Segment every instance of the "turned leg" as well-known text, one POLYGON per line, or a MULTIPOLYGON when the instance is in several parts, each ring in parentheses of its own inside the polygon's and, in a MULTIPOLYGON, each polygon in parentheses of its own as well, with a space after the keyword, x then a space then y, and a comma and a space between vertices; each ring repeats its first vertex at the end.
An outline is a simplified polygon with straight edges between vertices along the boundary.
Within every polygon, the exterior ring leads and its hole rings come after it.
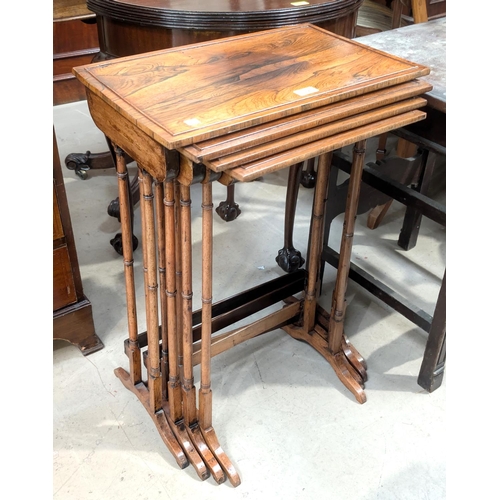
POLYGON ((156 252, 156 244, 154 214, 154 199, 152 187, 152 179, 149 173, 140 169, 142 173, 139 184, 141 197, 140 201, 141 205, 143 228, 143 238, 144 284, 146 304, 146 315, 148 350, 148 386, 151 411, 156 413, 162 406, 162 400, 159 345, 158 290, 158 284, 157 280, 158 274, 156 252))
MULTIPOLYGON (((207 479, 210 475, 203 460, 193 444, 187 431, 183 416, 180 376, 180 370, 182 366, 182 357, 180 353, 181 329, 182 321, 179 321, 179 311, 178 307, 182 307, 178 292, 180 290, 177 270, 180 269, 180 257, 177 242, 179 238, 178 229, 179 225, 178 214, 178 190, 174 186, 174 181, 164 181, 164 196, 163 203, 165 207, 164 221, 165 225, 164 235, 165 241, 165 275, 167 319, 162 324, 162 352, 166 352, 168 361, 165 366, 168 371, 167 396, 164 408, 169 425, 182 448, 187 458, 194 468, 199 478, 203 480, 207 479), (167 348, 163 347, 166 340, 167 348)), ((167 372, 163 375, 167 377, 167 372)))
POLYGON ((332 298, 332 304, 328 328, 328 350, 334 354, 336 372, 343 383, 355 396, 359 403, 364 403, 366 399, 363 383, 366 378, 366 373, 364 360, 358 356, 357 352, 353 351, 344 334, 344 322, 346 307, 345 295, 347 287, 356 216, 358 207, 362 173, 364 164, 366 140, 356 142, 353 151, 353 159, 347 195, 345 215, 343 227, 335 287, 332 298))
POLYGON ((212 400, 211 377, 212 309, 212 292, 213 242, 213 219, 212 182, 202 183, 202 318, 201 347, 201 376, 199 394, 199 422, 202 434, 208 446, 214 455, 233 486, 238 486, 241 482, 238 473, 219 443, 218 438, 212 424, 212 400))
POLYGON ((284 233, 284 247, 278 251, 276 261, 280 267, 287 272, 293 272, 300 268, 304 262, 300 252, 293 247, 293 230, 299 186, 301 177, 302 164, 295 164, 289 168, 289 172, 286 197, 284 233))
POLYGON ((166 263, 166 239, 165 234, 166 228, 165 217, 164 194, 164 186, 162 182, 154 182, 154 189, 155 210, 156 222, 158 261, 159 291, 160 317, 160 338, 161 342, 160 359, 160 367, 162 394, 162 401, 166 401, 168 396, 167 390, 169 369, 168 360, 168 351, 169 347, 167 331, 168 317, 167 312, 167 304, 166 263))
MULTIPOLYGON (((126 162, 120 149, 116 147, 118 184, 122 215, 121 220, 123 243, 124 270, 126 291, 128 327, 129 334, 125 349, 129 359, 129 374, 122 368, 115 369, 115 375, 121 380, 125 387, 136 395, 150 415, 154 422, 163 441, 174 457, 180 468, 188 467, 189 463, 177 439, 173 434, 161 408, 161 386, 154 380, 154 376, 159 370, 159 360, 155 363, 154 356, 159 356, 158 347, 153 352, 152 372, 148 370, 148 379, 147 388, 142 379, 141 366, 141 354, 138 340, 136 298, 133 265, 133 258, 131 220, 126 162), (159 389, 154 388, 159 385, 159 389)), ((146 307, 148 311, 148 340, 154 329, 154 321, 151 311, 152 304, 147 302, 146 307)), ((152 338, 151 342, 159 342, 158 338, 152 338)), ((149 276, 150 283, 155 281, 153 277, 149 276)), ((149 225, 151 224, 150 215, 148 215, 149 225)), ((151 240, 150 235, 146 239, 151 240)), ((151 260, 151 254, 147 257, 151 260)))
POLYGON ((329 329, 329 348, 335 353, 340 351, 342 347, 344 317, 346 306, 345 296, 347 288, 350 263, 353 242, 354 230, 360 191, 361 179, 364 163, 366 140, 355 143, 353 154, 353 159, 347 196, 345 216, 344 220, 335 288, 332 299, 332 305, 329 329))
POLYGON ((123 152, 120 148, 116 147, 116 151, 118 186, 119 195, 122 211, 121 225, 122 231, 122 253, 123 257, 127 307, 128 329, 129 337, 128 337, 130 369, 130 374, 131 382, 135 385, 142 381, 141 366, 141 358, 140 349, 138 343, 138 330, 136 300, 134 271, 133 266, 132 223, 131 210, 129 200, 129 189, 128 174, 126 166, 126 161, 123 152))
MULTIPOLYGON (((336 351, 332 350, 329 340, 329 315, 318 306, 317 299, 319 288, 319 276, 321 256, 323 247, 324 221, 328 178, 333 152, 319 156, 316 187, 314 197, 307 257, 307 279, 304 292, 302 324, 284 326, 283 330, 296 339, 307 342, 327 360, 334 370, 339 379, 354 395, 359 403, 366 402, 363 383, 366 378, 366 366, 363 359, 352 345, 342 336, 340 340, 340 348, 336 351)), ((352 179, 353 185, 360 182, 360 176, 352 179)), ((365 145, 363 140, 359 145, 365 145)))
POLYGON ((201 432, 198 420, 198 413, 196 405, 196 390, 194 385, 193 364, 192 305, 192 251, 191 228, 191 209, 190 186, 180 185, 180 214, 181 236, 182 295, 182 349, 183 355, 182 378, 182 401, 184 422, 190 438, 196 448, 200 454, 215 480, 219 484, 225 481, 226 477, 220 465, 207 445, 201 432))
POLYGON ((307 256, 307 280, 305 289, 303 326, 305 332, 309 332, 313 330, 315 324, 317 296, 319 291, 318 284, 321 251, 323 246, 322 242, 324 218, 328 180, 328 175, 333 154, 333 151, 320 156, 318 162, 317 181, 313 204, 309 242, 309 246, 307 256))

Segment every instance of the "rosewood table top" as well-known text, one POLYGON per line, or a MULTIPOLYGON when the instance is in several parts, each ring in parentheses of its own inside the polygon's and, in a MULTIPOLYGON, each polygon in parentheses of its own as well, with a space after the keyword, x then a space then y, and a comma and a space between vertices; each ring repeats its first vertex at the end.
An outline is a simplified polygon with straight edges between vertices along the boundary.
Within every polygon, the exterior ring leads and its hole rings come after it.
POLYGON ((320 106, 414 79, 429 73, 428 68, 376 50, 311 25, 298 25, 239 36, 237 44, 230 38, 147 53, 81 67, 74 68, 75 75, 94 93, 140 127, 148 136, 169 149, 190 144, 196 140, 204 140, 320 106))

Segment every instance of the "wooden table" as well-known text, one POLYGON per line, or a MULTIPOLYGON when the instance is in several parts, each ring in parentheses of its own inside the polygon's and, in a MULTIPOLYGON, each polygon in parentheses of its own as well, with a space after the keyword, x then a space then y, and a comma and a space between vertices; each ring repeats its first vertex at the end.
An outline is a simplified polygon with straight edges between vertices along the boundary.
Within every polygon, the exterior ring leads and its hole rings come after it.
POLYGON ((218 484, 228 478, 235 487, 240 483, 239 475, 218 442, 212 423, 212 394, 210 384, 210 358, 263 333, 280 327, 294 338, 308 342, 329 362, 337 375, 360 403, 365 402, 366 362, 344 335, 345 293, 357 201, 367 139, 425 118, 423 93, 431 87, 417 78, 429 73, 429 68, 380 52, 309 24, 304 24, 138 55, 76 68, 74 72, 86 87, 91 116, 114 146, 117 162, 129 331, 124 347, 129 359, 129 372, 119 367, 114 373, 143 403, 180 468, 192 464, 202 480, 211 475, 218 484), (320 157, 312 213, 307 270, 301 269, 212 305, 212 182, 218 181, 226 185, 250 180, 314 157, 320 157), (317 306, 318 284, 325 200, 332 150, 353 144, 353 165, 342 240, 341 261, 330 313, 317 306), (147 330, 139 335, 137 328, 135 285, 125 153, 137 161, 139 172, 147 330), (193 312, 190 185, 200 182, 202 186, 202 310, 193 312), (283 307, 248 324, 214 335, 217 331, 279 302, 283 307), (196 401, 193 366, 200 364, 199 408, 196 401), (142 379, 142 351, 148 379, 142 379))

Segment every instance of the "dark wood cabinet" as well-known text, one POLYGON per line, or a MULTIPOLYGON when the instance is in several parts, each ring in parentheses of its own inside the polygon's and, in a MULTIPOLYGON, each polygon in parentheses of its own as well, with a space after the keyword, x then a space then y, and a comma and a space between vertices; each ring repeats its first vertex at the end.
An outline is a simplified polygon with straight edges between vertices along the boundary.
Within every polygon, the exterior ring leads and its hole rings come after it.
POLYGON ((95 331, 91 303, 84 294, 71 222, 56 138, 53 133, 53 338, 67 341, 77 346, 83 354, 87 355, 103 348, 103 344, 95 331))
POLYGON ((81 83, 77 81, 72 72, 73 67, 90 63, 95 55, 99 52, 99 45, 95 14, 87 9, 85 0, 54 0, 53 5, 53 104, 57 105, 86 99, 85 89, 81 83))

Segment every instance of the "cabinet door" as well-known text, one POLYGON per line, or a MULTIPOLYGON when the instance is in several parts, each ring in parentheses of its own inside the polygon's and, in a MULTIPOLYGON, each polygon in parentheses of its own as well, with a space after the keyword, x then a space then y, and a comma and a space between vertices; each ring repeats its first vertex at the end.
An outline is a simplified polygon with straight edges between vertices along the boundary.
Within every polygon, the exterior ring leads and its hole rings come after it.
POLYGON ((53 250, 53 309, 54 311, 76 302, 77 300, 75 285, 73 278, 72 269, 68 250, 66 245, 53 250))
POLYGON ((61 219, 60 215, 55 186, 53 186, 53 241, 64 237, 64 233, 61 219))
POLYGON ((70 256, 68 249, 61 217, 60 208, 55 183, 53 186, 53 241, 54 245, 53 256, 53 311, 57 310, 61 308, 77 302, 77 296, 70 256))

